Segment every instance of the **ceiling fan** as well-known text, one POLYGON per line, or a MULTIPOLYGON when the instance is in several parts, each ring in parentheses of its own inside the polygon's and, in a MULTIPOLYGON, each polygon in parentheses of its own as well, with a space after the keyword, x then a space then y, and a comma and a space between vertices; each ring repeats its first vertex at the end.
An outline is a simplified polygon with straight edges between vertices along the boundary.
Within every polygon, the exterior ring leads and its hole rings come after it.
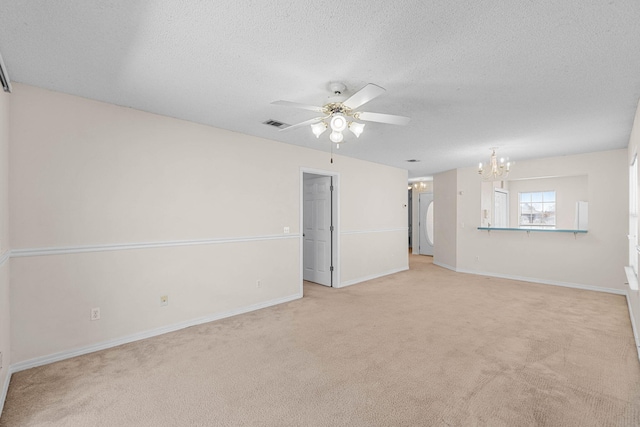
MULTIPOLYGON (((330 140, 339 145, 343 140, 343 131, 348 129, 358 138, 363 131, 365 124, 354 120, 375 122, 398 125, 405 125, 409 123, 410 118, 402 116, 360 111, 355 111, 360 107, 385 92, 385 89, 375 84, 370 83, 343 101, 336 99, 322 106, 315 106, 280 100, 271 104, 298 108, 312 111, 323 114, 321 116, 280 129, 280 131, 286 131, 310 125, 313 133, 317 138, 330 127, 332 131, 330 135, 330 140)), ((341 83, 336 82, 329 84, 334 96, 339 97, 347 87, 341 83)))

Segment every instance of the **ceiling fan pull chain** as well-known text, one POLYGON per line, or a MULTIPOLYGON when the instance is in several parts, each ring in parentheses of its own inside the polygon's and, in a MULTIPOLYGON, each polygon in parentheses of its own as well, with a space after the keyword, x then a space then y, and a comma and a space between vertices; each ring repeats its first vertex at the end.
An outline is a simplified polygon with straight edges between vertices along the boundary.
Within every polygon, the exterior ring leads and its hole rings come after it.
POLYGON ((330 159, 330 163, 333 164, 333 142, 331 145, 331 149, 330 154, 331 152, 330 159))

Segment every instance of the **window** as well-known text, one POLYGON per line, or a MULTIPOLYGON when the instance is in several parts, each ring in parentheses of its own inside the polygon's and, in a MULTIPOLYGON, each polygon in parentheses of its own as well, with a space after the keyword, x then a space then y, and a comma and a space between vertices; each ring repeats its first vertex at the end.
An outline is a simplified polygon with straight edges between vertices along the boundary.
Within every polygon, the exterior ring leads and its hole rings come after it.
POLYGON ((519 227, 525 227, 555 228, 556 222, 556 191, 544 191, 542 192, 525 192, 519 193, 519 227))

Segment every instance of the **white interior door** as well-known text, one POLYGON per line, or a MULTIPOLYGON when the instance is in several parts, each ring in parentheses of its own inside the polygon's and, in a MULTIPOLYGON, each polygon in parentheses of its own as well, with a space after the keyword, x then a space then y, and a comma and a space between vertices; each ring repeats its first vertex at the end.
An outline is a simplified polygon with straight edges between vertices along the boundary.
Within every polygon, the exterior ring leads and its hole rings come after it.
POLYGON ((332 270, 331 266, 332 252, 331 189, 332 182, 330 176, 322 176, 305 174, 304 178, 303 203, 303 279, 327 286, 332 286, 332 270))
POLYGON ((419 227, 420 231, 419 254, 433 256, 434 252, 434 238, 433 193, 420 193, 419 198, 419 227))
POLYGON ((498 228, 509 228, 509 207, 508 192, 507 190, 495 188, 494 191, 494 222, 491 226, 498 228))

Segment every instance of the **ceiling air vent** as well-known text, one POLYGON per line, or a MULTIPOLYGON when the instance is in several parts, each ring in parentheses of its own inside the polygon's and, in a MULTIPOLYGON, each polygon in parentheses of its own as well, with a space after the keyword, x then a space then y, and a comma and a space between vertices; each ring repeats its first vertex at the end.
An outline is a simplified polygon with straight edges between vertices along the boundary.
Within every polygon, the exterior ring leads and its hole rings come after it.
POLYGON ((271 126, 273 126, 279 128, 284 128, 290 126, 286 124, 285 123, 274 120, 268 120, 262 123, 271 126))
POLYGON ((409 159, 405 161, 408 162, 413 163, 416 162, 420 162, 420 160, 416 159, 409 159))

